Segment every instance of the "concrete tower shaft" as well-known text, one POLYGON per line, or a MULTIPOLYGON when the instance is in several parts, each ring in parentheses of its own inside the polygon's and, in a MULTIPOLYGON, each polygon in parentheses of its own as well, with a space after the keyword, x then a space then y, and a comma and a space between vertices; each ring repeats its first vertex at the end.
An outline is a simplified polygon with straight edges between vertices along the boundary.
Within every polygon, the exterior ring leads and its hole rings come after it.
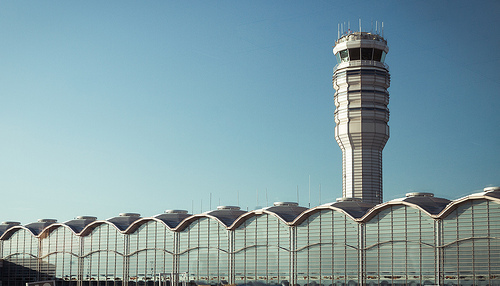
POLYGON ((343 36, 337 41, 333 50, 338 62, 333 75, 333 85, 336 91, 334 98, 336 108, 335 113, 335 138, 343 152, 343 198, 358 198, 366 202, 377 203, 382 203, 382 151, 389 137, 389 112, 388 108, 389 96, 387 89, 390 85, 390 78, 388 67, 384 62, 388 49, 386 40, 379 35, 363 32, 355 32, 343 36))

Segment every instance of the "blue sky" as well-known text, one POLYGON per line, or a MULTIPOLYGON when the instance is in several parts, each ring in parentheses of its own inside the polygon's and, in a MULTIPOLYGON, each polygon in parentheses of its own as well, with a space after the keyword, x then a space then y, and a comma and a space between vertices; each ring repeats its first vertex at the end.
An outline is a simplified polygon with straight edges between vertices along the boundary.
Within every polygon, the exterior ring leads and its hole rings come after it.
POLYGON ((433 192, 437 196, 455 199, 486 187, 500 185, 500 36, 500 1, 482 1, 480 5, 467 1, 8 1, 1 1, 0 7, 0 187, 2 194, 1 221, 12 220, 27 224, 39 218, 54 218, 65 221, 80 215, 93 215, 104 220, 124 212, 137 212, 146 217, 161 213, 167 209, 185 209, 197 213, 222 205, 239 205, 244 209, 268 205, 275 201, 297 201, 297 188, 301 205, 309 206, 309 177, 312 207, 341 197, 341 152, 334 138, 332 71, 335 63, 332 47, 337 37, 337 23, 349 22, 357 30, 360 17, 364 31, 371 31, 371 22, 384 21, 384 33, 390 48, 387 59, 392 79, 390 88, 391 136, 384 150, 384 201, 400 197, 411 191, 433 192))

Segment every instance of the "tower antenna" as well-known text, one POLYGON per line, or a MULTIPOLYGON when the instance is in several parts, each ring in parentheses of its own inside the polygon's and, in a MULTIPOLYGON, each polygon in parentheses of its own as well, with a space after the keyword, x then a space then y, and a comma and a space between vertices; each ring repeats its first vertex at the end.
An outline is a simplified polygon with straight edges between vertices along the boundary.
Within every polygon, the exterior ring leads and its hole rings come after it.
POLYGON ((378 34, 378 21, 376 21, 375 29, 375 33, 378 34))
POLYGON ((362 32, 361 22, 361 18, 359 18, 359 32, 362 32))
POLYGON ((310 174, 309 176, 309 199, 308 206, 310 209, 311 201, 311 196, 310 181, 310 174))
POLYGON ((337 39, 341 38, 340 37, 340 23, 338 23, 338 35, 337 39))
POLYGON ((298 184, 297 187, 297 202, 299 205, 299 195, 298 184))
POLYGON ((319 205, 321 205, 321 184, 319 184, 319 205))
POLYGON ((266 207, 269 206, 268 201, 268 196, 267 187, 266 189, 266 207))
POLYGON ((381 32, 381 36, 384 37, 384 28, 383 30, 384 26, 384 22, 382 20, 381 27, 382 25, 381 29, 382 31, 381 32))
POLYGON ((258 188, 256 191, 256 197, 257 205, 255 206, 259 206, 258 192, 258 188))

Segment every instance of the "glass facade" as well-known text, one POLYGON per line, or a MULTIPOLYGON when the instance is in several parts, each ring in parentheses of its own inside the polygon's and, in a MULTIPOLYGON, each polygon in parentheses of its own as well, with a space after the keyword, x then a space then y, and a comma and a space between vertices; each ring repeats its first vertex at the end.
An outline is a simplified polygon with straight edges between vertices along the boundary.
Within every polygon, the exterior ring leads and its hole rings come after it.
POLYGON ((330 209, 325 209, 314 213, 308 217, 300 224, 296 228, 296 260, 297 275, 296 280, 298 285, 357 285, 359 282, 359 234, 358 223, 341 212, 330 209))
POLYGON ((446 217, 442 221, 442 244, 441 248, 443 260, 444 285, 500 285, 500 202, 482 199, 478 200, 465 201, 461 204, 446 217))
POLYGON ((225 227, 215 220, 204 217, 194 221, 186 228, 179 233, 179 243, 178 270, 180 282, 193 283, 204 285, 227 284, 229 280, 229 240, 228 231, 225 227))
POLYGON ((68 285, 76 285, 76 281, 78 280, 78 259, 80 252, 79 245, 80 237, 74 235, 72 231, 66 227, 61 226, 51 229, 42 236, 40 240, 40 251, 39 255, 40 259, 40 264, 41 280, 47 280, 54 276, 59 277, 65 281, 73 281, 73 283, 68 283, 68 285))
POLYGON ((289 211, 280 213, 280 207, 274 207, 273 211, 259 210, 241 214, 231 219, 204 214, 194 216, 188 215, 173 226, 154 218, 136 219, 123 229, 108 221, 94 221, 77 230, 63 223, 50 223, 37 231, 25 226, 15 225, 5 230, 0 237, 1 279, 3 285, 24 285, 30 281, 56 280, 58 285, 189 285, 321 285, 500 285, 500 191, 476 194, 454 202, 438 199, 447 203, 430 205, 419 199, 397 200, 364 209, 348 209, 335 202, 293 214, 289 211))
POLYGON ((404 205, 392 205, 380 211, 364 225, 365 230, 364 243, 364 263, 367 285, 436 285, 436 269, 435 256, 436 252, 434 219, 418 209, 404 205))
POLYGON ((128 285, 157 285, 171 281, 171 275, 174 271, 173 270, 174 233, 162 223, 154 220, 151 220, 141 225, 128 236, 128 249, 127 253, 128 266, 126 278, 128 279, 128 285))
POLYGON ((263 214, 250 217, 234 230, 234 248, 233 252, 234 266, 234 278, 235 284, 263 284, 272 285, 283 284, 288 285, 290 282, 292 254, 291 249, 291 228, 285 223, 275 216, 268 214, 263 214))
MULTIPOLYGON (((118 282, 116 285, 121 285, 125 277, 126 253, 126 246, 127 236, 121 233, 112 225, 104 223, 93 228, 89 234, 81 237, 81 243, 80 248, 81 250, 79 267, 81 271, 78 275, 80 280, 84 283, 80 285, 115 285, 113 282, 118 282)), ((52 279, 61 279, 56 275, 55 277, 46 277, 52 279)))
POLYGON ((11 283, 6 285, 24 286, 27 281, 35 281, 38 277, 38 239, 27 229, 20 228, 11 233, 1 241, 2 263, 2 283, 9 282, 11 283))

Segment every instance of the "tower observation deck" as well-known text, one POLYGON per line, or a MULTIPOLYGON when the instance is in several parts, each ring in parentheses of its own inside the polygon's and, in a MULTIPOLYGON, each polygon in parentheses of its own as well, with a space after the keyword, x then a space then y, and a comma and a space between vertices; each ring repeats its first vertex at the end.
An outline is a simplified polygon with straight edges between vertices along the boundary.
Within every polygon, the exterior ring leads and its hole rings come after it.
POLYGON ((382 151, 389 137, 389 112, 388 108, 389 96, 387 89, 390 85, 390 76, 388 67, 384 62, 388 50, 387 41, 379 35, 366 32, 352 32, 339 38, 336 42, 333 51, 338 61, 333 74, 333 86, 335 90, 334 100, 336 109, 334 114, 336 126, 335 131, 335 138, 341 148, 343 156, 343 198, 358 198, 365 202, 382 203, 382 151))

